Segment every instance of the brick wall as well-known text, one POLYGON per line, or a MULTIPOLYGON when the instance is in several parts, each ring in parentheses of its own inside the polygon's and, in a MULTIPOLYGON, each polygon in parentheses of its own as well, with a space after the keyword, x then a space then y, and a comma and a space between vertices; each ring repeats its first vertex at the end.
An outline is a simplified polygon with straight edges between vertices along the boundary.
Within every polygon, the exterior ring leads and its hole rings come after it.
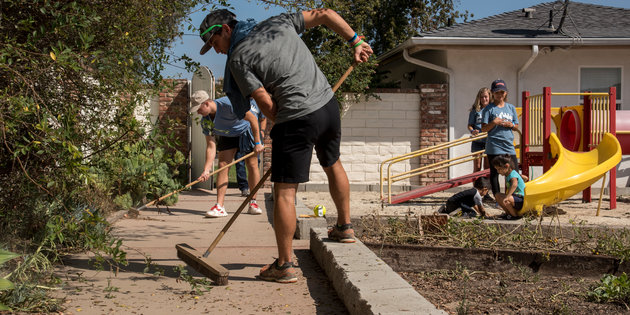
POLYGON ((187 128, 189 93, 188 91, 189 87, 186 79, 170 79, 163 81, 165 87, 159 94, 159 115, 160 123, 158 127, 173 130, 179 142, 178 149, 186 156, 188 156, 188 137, 187 128))
MULTIPOLYGON (((422 84, 420 87, 420 149, 427 148, 448 141, 448 85, 444 84, 422 84)), ((448 179, 448 169, 442 169, 436 171, 420 175, 419 181, 421 185, 426 185, 432 183, 439 182, 448 179)), ((441 161, 448 160, 448 150, 445 149, 425 156, 421 156, 420 165, 426 165, 441 161)))
MULTIPOLYGON (((262 157, 263 162, 263 166, 261 172, 261 178, 271 166, 271 151, 272 147, 271 145, 272 141, 268 134, 273 126, 273 122, 267 119, 267 124, 266 129, 264 133, 265 137, 263 141, 265 148, 262 157)), ((270 176, 262 187, 266 188, 271 187, 270 176)))
MULTIPOLYGON (((418 150, 420 143, 418 136, 420 132, 419 120, 420 110, 419 112, 420 96, 417 90, 389 90, 378 93, 380 100, 372 99, 355 104, 350 107, 342 119, 341 159, 349 178, 351 185, 379 185, 379 166, 382 161, 389 158, 418 150)), ((327 179, 314 153, 311 164, 310 184, 322 184, 327 183, 327 179)), ((419 167, 417 161, 411 160, 395 165, 392 169, 399 173, 419 167)), ((397 183, 394 185, 403 185, 418 184, 417 179, 412 178, 397 183)))

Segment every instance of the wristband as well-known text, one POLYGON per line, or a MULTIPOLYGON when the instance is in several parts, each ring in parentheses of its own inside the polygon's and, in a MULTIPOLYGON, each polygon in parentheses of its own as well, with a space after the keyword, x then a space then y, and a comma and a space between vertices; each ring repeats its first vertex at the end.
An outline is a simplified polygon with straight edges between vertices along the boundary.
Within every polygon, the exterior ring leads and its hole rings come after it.
POLYGON ((348 41, 349 44, 353 44, 352 43, 358 36, 356 32, 353 37, 350 39, 348 41))
POLYGON ((255 145, 262 145, 262 143, 260 142, 255 142, 255 145))
POLYGON ((361 39, 361 40, 354 45, 353 48, 355 48, 362 44, 363 43, 365 42, 361 39))

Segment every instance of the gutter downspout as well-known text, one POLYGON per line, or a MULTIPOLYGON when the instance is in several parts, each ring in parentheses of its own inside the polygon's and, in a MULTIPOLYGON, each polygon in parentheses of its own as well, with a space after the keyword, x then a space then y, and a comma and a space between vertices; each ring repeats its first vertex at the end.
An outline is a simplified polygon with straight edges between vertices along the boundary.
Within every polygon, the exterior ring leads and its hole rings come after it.
POLYGON ((532 45, 532 53, 530 57, 518 70, 516 79, 517 81, 517 94, 515 95, 516 101, 517 106, 521 106, 523 105, 518 103, 521 102, 521 96, 520 96, 523 90, 521 79, 524 73, 531 64, 537 57, 539 53, 539 49, 538 45, 532 45))
MULTIPOLYGON (((436 71, 448 74, 449 79, 448 84, 449 88, 448 92, 449 96, 449 100, 448 109, 449 113, 448 117, 449 125, 448 139, 452 141, 451 136, 454 135, 454 128, 450 122, 450 113, 454 113, 454 85, 455 87, 454 78, 454 74, 453 70, 445 67, 440 66, 418 59, 411 57, 408 52, 409 48, 405 48, 403 51, 403 59, 407 62, 436 71)), ((453 178, 453 169, 449 167, 449 178, 453 178)), ((452 154, 451 149, 449 149, 449 159, 452 154)))

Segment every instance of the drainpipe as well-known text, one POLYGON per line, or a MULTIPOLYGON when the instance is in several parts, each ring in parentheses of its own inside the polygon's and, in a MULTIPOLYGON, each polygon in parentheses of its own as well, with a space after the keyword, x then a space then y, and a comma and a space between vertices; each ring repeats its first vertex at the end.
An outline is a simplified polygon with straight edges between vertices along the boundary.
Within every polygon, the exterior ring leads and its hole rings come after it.
MULTIPOLYGON (((449 115, 449 132, 448 139, 451 140, 449 136, 454 135, 454 128, 450 122, 450 113, 454 113, 454 85, 455 87, 454 78, 454 74, 453 70, 445 67, 440 66, 418 59, 414 58, 410 56, 408 50, 410 48, 405 48, 403 51, 403 59, 408 62, 416 65, 447 74, 449 78, 448 84, 449 88, 448 92, 449 96, 449 103, 448 107, 449 115)), ((453 169, 449 167, 449 178, 453 178, 453 169)), ((449 159, 451 155, 452 157, 451 149, 449 149, 449 159)))
POLYGON ((523 74, 539 54, 539 49, 538 45, 532 45, 532 53, 530 57, 519 69, 517 73, 517 92, 515 96, 516 102, 517 106, 521 106, 523 105, 518 103, 521 102, 521 93, 523 90, 521 79, 523 74))

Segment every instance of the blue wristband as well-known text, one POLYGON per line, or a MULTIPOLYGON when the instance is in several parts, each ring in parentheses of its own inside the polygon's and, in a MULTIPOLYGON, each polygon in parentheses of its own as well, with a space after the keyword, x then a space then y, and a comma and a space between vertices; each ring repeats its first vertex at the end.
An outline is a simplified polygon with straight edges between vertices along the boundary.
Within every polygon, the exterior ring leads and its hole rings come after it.
POLYGON ((260 142, 256 142, 255 145, 262 145, 262 143, 260 142))
POLYGON ((353 44, 352 43, 357 37, 358 36, 356 32, 353 37, 350 39, 348 41, 349 44, 353 44))

